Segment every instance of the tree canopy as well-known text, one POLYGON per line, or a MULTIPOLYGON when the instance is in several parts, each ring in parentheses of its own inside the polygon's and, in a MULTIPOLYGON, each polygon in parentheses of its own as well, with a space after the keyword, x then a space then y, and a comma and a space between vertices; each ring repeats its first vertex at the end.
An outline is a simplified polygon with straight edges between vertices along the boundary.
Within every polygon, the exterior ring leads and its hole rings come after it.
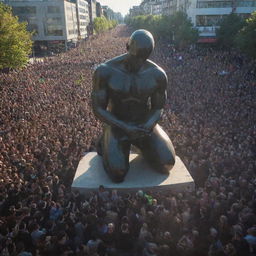
POLYGON ((27 23, 23 22, 19 24, 18 18, 13 15, 10 7, 7 6, 0 2, 0 69, 9 68, 18 68, 23 66, 27 63, 29 54, 31 53, 32 46, 31 33, 26 30, 27 23))
POLYGON ((220 23, 220 27, 216 30, 216 36, 218 40, 219 45, 224 47, 227 48, 233 47, 235 44, 235 38, 238 32, 245 24, 244 20, 241 17, 234 13, 231 13, 223 18, 220 23))
POLYGON ((236 45, 243 51, 245 52, 250 56, 256 58, 256 11, 251 14, 251 16, 246 20, 246 24, 238 33, 235 40, 236 41, 236 45))
POLYGON ((126 24, 130 25, 136 29, 144 29, 148 30, 153 34, 155 38, 166 38, 173 42, 177 47, 183 48, 187 46, 196 42, 198 38, 198 33, 197 29, 193 28, 193 25, 186 13, 179 11, 170 16, 160 15, 143 15, 132 17, 126 17, 126 24))
POLYGON ((100 33, 104 31, 112 28, 116 26, 117 25, 117 21, 115 20, 110 20, 108 19, 104 16, 100 17, 98 17, 94 19, 93 24, 94 31, 97 33, 100 33))
POLYGON ((175 13, 173 14, 175 15, 170 16, 170 24, 172 29, 172 33, 174 44, 179 46, 182 48, 187 46, 190 44, 197 42, 198 37, 199 35, 198 30, 194 28, 192 23, 190 19, 188 17, 186 13, 180 11, 175 13))

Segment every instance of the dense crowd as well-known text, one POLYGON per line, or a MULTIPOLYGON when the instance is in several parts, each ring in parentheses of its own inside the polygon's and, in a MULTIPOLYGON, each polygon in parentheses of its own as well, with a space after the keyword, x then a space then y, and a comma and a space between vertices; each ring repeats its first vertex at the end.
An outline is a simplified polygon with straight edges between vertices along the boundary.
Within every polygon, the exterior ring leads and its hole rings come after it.
POLYGON ((139 191, 135 194, 120 194, 116 191, 108 191, 101 185, 98 191, 89 195, 82 195, 78 192, 69 190, 78 163, 85 152, 95 150, 95 142, 101 131, 101 123, 95 119, 91 109, 90 98, 93 71, 98 64, 125 52, 125 46, 130 32, 124 26, 120 26, 110 32, 91 38, 78 47, 58 56, 49 58, 18 71, 0 74, 0 256, 58 255, 123 256, 246 256, 256 255, 256 121, 256 62, 236 53, 202 48, 178 52, 165 42, 158 43, 152 59, 166 70, 169 79, 167 103, 161 124, 171 137, 177 154, 181 157, 195 179, 196 185, 195 192, 186 191, 182 193, 139 191))

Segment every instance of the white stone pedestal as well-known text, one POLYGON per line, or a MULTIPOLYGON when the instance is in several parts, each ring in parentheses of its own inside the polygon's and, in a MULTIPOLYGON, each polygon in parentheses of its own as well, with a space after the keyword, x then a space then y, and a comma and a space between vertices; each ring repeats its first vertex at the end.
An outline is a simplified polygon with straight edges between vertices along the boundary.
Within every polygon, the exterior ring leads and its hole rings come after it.
POLYGON ((141 189, 146 190, 154 191, 167 190, 171 192, 182 192, 186 190, 193 191, 195 187, 194 181, 184 164, 178 156, 176 156, 176 163, 168 175, 160 174, 152 170, 143 158, 136 154, 130 154, 130 168, 123 183, 114 183, 108 176, 103 168, 102 159, 96 152, 89 152, 80 160, 72 185, 72 190, 78 190, 82 193, 87 193, 93 191, 97 191, 99 186, 102 185, 107 189, 116 189, 121 192, 135 192, 141 189))

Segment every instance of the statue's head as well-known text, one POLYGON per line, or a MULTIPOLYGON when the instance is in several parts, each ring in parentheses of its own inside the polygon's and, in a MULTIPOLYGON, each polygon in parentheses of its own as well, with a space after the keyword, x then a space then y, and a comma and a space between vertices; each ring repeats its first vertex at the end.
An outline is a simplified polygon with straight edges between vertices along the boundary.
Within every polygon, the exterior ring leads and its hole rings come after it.
POLYGON ((141 29, 134 32, 133 32, 127 44, 127 50, 129 54, 139 59, 144 59, 144 61, 149 57, 152 52, 154 48, 154 39, 152 35, 149 31, 141 29))

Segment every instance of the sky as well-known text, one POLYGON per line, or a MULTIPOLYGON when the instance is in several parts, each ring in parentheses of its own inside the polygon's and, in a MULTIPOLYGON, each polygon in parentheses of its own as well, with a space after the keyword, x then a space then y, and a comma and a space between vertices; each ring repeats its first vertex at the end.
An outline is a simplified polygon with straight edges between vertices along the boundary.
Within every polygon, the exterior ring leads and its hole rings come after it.
POLYGON ((112 10, 116 12, 120 12, 123 16, 127 14, 128 14, 130 8, 135 5, 139 5, 142 1, 143 0, 96 0, 102 4, 100 5, 105 5, 109 6, 112 10))

